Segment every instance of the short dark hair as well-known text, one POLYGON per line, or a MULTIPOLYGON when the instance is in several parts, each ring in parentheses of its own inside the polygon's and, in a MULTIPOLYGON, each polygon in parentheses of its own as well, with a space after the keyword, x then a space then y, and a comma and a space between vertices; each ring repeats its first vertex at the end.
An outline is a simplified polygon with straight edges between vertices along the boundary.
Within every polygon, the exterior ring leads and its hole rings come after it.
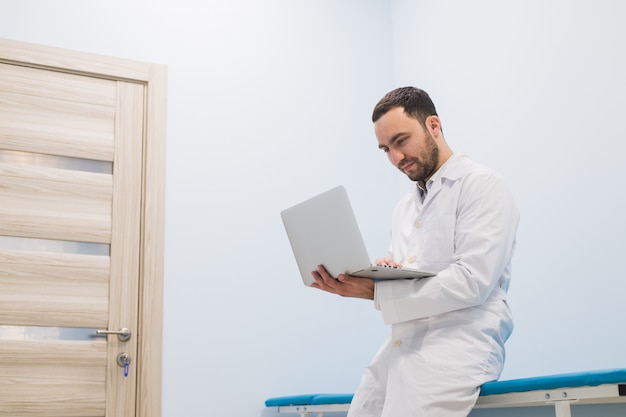
POLYGON ((403 107, 406 114, 418 120, 422 126, 426 126, 426 118, 432 115, 437 115, 436 109, 434 104, 427 93, 423 90, 413 87, 401 87, 393 90, 386 94, 377 104, 374 109, 371 119, 374 123, 381 117, 389 111, 397 107, 403 107))

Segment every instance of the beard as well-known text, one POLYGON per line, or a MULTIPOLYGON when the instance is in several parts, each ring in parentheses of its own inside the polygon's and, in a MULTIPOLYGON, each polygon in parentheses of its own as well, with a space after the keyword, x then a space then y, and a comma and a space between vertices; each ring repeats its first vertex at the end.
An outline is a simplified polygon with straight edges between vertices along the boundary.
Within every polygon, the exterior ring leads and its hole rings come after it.
POLYGON ((400 170, 406 174, 411 180, 424 184, 435 172, 438 166, 439 158, 439 150, 433 136, 426 129, 426 139, 424 148, 420 152, 419 156, 403 160, 399 165, 400 170), (406 165, 407 162, 414 162, 415 167, 411 172, 406 172, 400 167, 406 165))

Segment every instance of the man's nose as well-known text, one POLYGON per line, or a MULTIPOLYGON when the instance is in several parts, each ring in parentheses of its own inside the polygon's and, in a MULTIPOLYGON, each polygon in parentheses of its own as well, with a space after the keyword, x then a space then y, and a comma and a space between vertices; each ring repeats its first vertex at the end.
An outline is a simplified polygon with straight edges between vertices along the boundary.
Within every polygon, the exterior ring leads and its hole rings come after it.
POLYGON ((404 159, 404 155, 401 151, 391 149, 389 152, 389 158, 392 164, 396 165, 404 159))

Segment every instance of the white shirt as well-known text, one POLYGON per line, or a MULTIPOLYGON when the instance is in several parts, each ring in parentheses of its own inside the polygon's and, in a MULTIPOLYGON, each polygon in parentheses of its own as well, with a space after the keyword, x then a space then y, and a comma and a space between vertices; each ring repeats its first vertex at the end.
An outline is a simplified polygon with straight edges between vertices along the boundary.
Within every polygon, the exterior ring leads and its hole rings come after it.
POLYGON ((505 299, 511 276, 511 260, 515 247, 515 236, 519 218, 519 213, 509 189, 500 176, 492 170, 476 163, 463 154, 454 154, 431 178, 426 185, 427 192, 423 200, 416 185, 397 205, 392 218, 390 256, 402 265, 436 273, 434 277, 417 280, 398 280, 378 281, 375 285, 375 305, 382 313, 385 323, 392 324, 434 316, 470 307, 478 306, 486 302, 505 299))

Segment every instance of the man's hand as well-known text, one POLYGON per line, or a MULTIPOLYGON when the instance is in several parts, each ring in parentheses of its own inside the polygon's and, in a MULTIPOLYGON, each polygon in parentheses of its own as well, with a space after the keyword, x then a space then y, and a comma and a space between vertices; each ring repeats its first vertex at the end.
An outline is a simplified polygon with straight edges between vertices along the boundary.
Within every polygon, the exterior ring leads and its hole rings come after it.
POLYGON ((384 265, 400 267, 402 265, 397 263, 390 257, 383 257, 385 258, 380 258, 375 261, 375 264, 378 265, 384 265))
POLYGON ((348 297, 368 299, 374 300, 374 280, 367 278, 354 277, 346 274, 340 274, 336 279, 331 276, 322 265, 319 265, 317 270, 310 272, 315 280, 311 287, 320 289, 327 292, 339 295, 343 297, 348 297))

